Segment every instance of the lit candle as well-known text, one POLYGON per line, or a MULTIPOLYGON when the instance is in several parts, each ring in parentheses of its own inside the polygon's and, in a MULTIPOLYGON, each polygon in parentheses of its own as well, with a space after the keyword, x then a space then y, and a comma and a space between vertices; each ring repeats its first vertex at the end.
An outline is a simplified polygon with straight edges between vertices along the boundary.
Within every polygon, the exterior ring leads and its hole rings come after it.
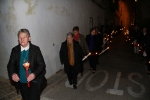
POLYGON ((108 37, 107 41, 106 40, 102 46, 103 48, 104 46, 104 45, 108 42, 109 38, 108 37))
POLYGON ((98 54, 100 55, 105 52, 105 51, 109 49, 109 47, 108 47, 100 53, 98 54))
POLYGON ((89 54, 85 56, 82 60, 83 61, 89 56, 92 54, 90 52, 89 54))
MULTIPOLYGON (((24 67, 26 71, 26 76, 28 79, 29 74, 28 71, 30 63, 27 62, 23 64, 24 67)), ((30 82, 28 82, 28 87, 30 87, 30 82)))

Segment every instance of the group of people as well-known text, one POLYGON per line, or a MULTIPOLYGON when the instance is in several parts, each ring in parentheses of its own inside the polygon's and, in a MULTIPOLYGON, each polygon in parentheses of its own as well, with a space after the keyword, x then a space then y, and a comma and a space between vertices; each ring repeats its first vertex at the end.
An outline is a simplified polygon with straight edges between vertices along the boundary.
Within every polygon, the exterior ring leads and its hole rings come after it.
MULTIPOLYGON (((47 84, 47 81, 45 77, 45 69, 46 67, 45 62, 39 47, 31 43, 31 39, 29 30, 27 29, 20 29, 18 32, 18 42, 19 44, 13 48, 10 57, 7 67, 8 74, 11 81, 14 82, 17 90, 18 91, 19 89, 23 100, 40 100, 40 95, 42 91, 47 84)), ((78 26, 75 26, 72 31, 73 32, 69 32, 66 36, 66 41, 62 43, 60 50, 60 60, 63 65, 64 63, 64 70, 68 77, 68 79, 71 86, 72 84, 74 89, 77 89, 77 75, 80 73, 81 76, 83 76, 83 71, 84 71, 82 59, 88 54, 90 53, 89 59, 90 67, 90 71, 91 69, 94 74, 96 71, 96 66, 98 63, 98 56, 97 54, 101 52, 103 48, 102 46, 103 44, 103 35, 99 32, 97 27, 95 27, 90 30, 90 34, 88 34, 85 39, 84 35, 80 34, 78 26)))
POLYGON ((87 55, 90 53, 89 59, 90 67, 90 71, 91 69, 94 74, 96 71, 96 66, 98 63, 98 53, 100 53, 102 51, 103 47, 102 48, 103 42, 103 35, 99 32, 97 27, 95 27, 90 30, 90 34, 87 35, 85 39, 84 35, 80 34, 78 26, 74 26, 72 32, 69 32, 66 36, 66 41, 62 43, 60 50, 60 58, 61 64, 64 64, 64 68, 66 75, 67 73, 69 84, 74 86, 72 87, 75 89, 77 89, 77 77, 79 73, 83 76, 83 70, 84 72, 83 63, 82 59, 87 55))
POLYGON ((146 27, 143 27, 143 29, 141 29, 137 26, 135 26, 131 28, 130 27, 129 34, 130 32, 130 36, 133 41, 134 49, 134 53, 141 54, 142 55, 142 59, 141 60, 145 62, 146 62, 146 63, 148 70, 148 74, 150 74, 150 35, 146 27))

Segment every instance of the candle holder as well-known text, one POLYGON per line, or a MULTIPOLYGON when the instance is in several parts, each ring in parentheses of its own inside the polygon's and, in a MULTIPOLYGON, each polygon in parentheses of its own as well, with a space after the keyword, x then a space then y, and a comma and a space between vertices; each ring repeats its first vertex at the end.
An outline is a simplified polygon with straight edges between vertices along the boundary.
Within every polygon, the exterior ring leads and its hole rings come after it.
POLYGON ((82 60, 83 61, 89 56, 92 54, 90 52, 89 54, 85 56, 82 60))
MULTIPOLYGON (((28 72, 30 63, 27 62, 23 64, 24 67, 26 71, 26 76, 28 79, 29 73, 28 72)), ((27 83, 28 87, 30 87, 30 82, 27 83)))
POLYGON ((100 53, 97 55, 101 55, 102 54, 110 48, 108 47, 100 53))

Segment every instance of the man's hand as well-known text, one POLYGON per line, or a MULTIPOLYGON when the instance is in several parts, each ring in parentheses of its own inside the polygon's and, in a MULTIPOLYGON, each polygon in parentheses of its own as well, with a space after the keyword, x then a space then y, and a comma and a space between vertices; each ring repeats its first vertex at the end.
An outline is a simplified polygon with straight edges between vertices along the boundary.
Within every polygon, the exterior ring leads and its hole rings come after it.
POLYGON ((35 74, 33 73, 32 73, 28 76, 27 81, 29 82, 33 80, 35 78, 35 74))
POLYGON ((16 82, 18 82, 20 80, 17 74, 15 72, 12 76, 12 80, 16 82))

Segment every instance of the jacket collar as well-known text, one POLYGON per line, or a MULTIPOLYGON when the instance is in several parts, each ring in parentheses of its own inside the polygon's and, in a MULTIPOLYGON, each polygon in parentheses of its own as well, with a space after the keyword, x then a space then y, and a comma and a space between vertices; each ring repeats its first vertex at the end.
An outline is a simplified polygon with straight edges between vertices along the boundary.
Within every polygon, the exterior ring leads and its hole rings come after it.
POLYGON ((26 51, 29 49, 30 45, 29 41, 27 47, 23 48, 25 47, 19 46, 21 47, 21 51, 25 50, 26 51))

